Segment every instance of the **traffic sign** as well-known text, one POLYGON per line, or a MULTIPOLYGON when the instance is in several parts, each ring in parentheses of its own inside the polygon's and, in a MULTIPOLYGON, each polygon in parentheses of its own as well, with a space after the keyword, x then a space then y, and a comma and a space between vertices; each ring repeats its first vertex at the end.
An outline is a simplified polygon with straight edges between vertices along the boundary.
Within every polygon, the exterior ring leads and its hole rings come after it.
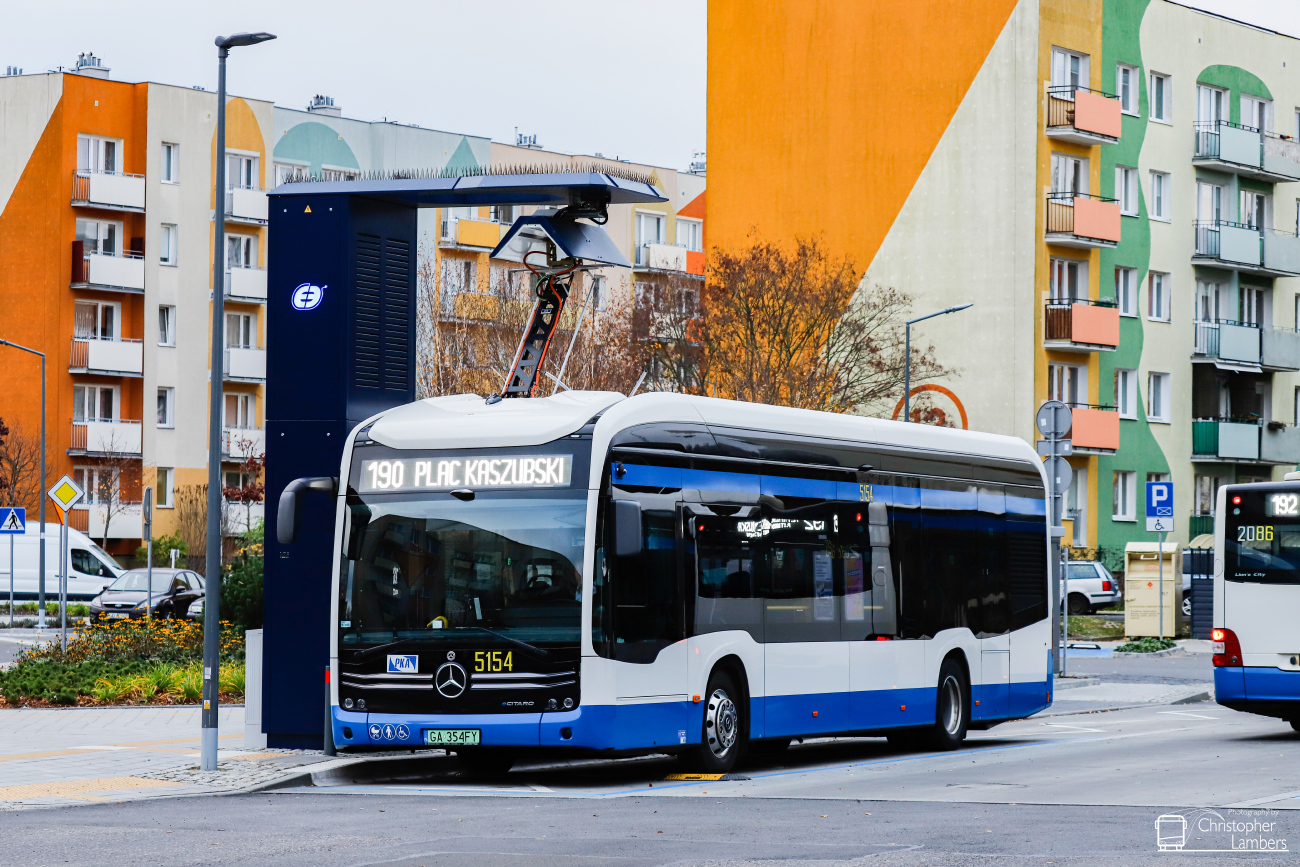
POLYGON ((1073 454, 1072 445, 1072 440, 1067 439, 1051 440, 1036 440, 1036 446, 1037 454, 1041 457, 1064 456, 1069 456, 1073 454))
POLYGON ((0 535, 21 535, 25 533, 25 507, 0 507, 0 535))
POLYGON ((66 512, 83 499, 85 495, 84 490, 69 476, 65 474, 46 492, 53 502, 66 512))
POLYGON ((1174 523, 1174 513, 1173 486, 1172 482, 1146 482, 1146 519, 1148 532, 1168 533, 1173 531, 1174 523))
POLYGON ((1068 462, 1062 457, 1053 457, 1045 461, 1044 465, 1050 481, 1054 481, 1054 492, 1062 494, 1070 487, 1072 479, 1072 469, 1068 462))
POLYGON ((1036 416, 1036 424, 1042 435, 1050 439, 1060 438, 1069 432, 1072 426, 1072 413, 1069 406, 1058 400, 1049 400, 1040 406, 1036 416))

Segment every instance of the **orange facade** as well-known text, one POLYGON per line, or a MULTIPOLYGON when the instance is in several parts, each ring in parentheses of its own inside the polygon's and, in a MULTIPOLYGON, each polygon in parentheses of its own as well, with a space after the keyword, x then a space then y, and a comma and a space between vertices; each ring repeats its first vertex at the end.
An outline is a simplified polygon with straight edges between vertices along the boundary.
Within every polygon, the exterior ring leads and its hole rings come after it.
MULTIPOLYGON (((121 337, 143 339, 144 297, 137 294, 72 290, 73 254, 77 217, 110 219, 123 224, 122 248, 143 250, 145 215, 71 206, 79 133, 123 140, 118 172, 144 174, 147 84, 130 84, 71 74, 62 76, 62 94, 0 218, 0 310, 4 311, 0 337, 47 354, 47 455, 53 478, 72 469, 73 377, 69 372, 75 301, 84 297, 121 303, 121 337)), ((19 422, 27 434, 38 434, 40 421, 40 359, 0 346, 0 419, 19 422)), ((145 412, 141 378, 78 376, 76 381, 119 386, 121 419, 141 420, 145 412)), ((123 476, 128 486, 139 485, 138 474, 128 473, 123 476)), ((128 487, 122 493, 139 496, 128 487)))
POLYGON ((908 2, 843 3, 830 0, 714 0, 709 4, 708 131, 711 243, 725 247, 743 243, 752 229, 765 239, 787 240, 795 236, 823 236, 832 254, 850 256, 860 270, 867 268, 1014 8, 1017 0, 912 0, 908 2))

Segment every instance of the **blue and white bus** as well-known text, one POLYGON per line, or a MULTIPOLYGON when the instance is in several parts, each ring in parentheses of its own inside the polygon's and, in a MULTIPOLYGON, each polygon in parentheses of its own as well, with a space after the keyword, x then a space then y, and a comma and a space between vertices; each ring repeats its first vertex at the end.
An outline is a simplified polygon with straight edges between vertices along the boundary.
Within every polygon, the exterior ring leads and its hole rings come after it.
POLYGON ((337 747, 442 747, 476 770, 501 772, 528 750, 603 756, 674 752, 695 770, 725 773, 745 751, 782 749, 794 738, 854 734, 952 750, 969 730, 1036 713, 1052 701, 1048 534, 1042 461, 1020 439, 881 420, 678 395, 569 392, 546 398, 487 402, 473 394, 434 398, 386 411, 356 427, 345 447, 337 503, 332 654, 333 734, 337 747))
POLYGON ((1216 701, 1230 708, 1286 720, 1300 732, 1300 498, 1300 480, 1290 479, 1286 481, 1222 486, 1218 491, 1215 525, 1213 656, 1216 701))

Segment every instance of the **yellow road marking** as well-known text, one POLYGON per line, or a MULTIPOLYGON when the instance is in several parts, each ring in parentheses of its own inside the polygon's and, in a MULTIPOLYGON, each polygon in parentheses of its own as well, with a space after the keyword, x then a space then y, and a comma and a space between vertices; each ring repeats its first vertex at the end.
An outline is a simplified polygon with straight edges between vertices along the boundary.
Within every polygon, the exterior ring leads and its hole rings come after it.
POLYGON ((127 776, 119 777, 54 782, 0 787, 0 800, 22 800, 53 797, 77 798, 91 792, 128 790, 181 785, 175 782, 127 776))
POLYGON ((668 781, 717 781, 722 779, 723 774, 699 774, 679 773, 668 775, 665 779, 668 781))

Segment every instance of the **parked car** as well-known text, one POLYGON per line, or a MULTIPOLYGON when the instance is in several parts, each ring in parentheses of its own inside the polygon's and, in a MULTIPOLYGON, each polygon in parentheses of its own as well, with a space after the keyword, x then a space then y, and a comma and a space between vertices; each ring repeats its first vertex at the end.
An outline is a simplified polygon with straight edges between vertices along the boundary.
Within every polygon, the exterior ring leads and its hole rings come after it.
MULTIPOLYGON (((87 600, 97 595, 126 570, 86 534, 69 527, 66 566, 68 598, 73 601, 87 600)), ((14 567, 13 581, 15 598, 21 600, 37 599, 39 594, 39 522, 31 521, 26 526, 25 533, 14 537, 14 567)), ((58 599, 60 568, 60 525, 46 522, 45 592, 47 598, 58 599)), ((0 595, 7 597, 10 583, 8 545, 6 541, 0 554, 0 595)))
POLYGON ((127 571, 90 602, 90 618, 92 623, 108 620, 143 618, 149 613, 156 618, 184 619, 188 617, 191 604, 204 596, 204 586, 202 577, 190 570, 155 567, 152 571, 152 588, 150 588, 148 570, 140 568, 127 571))
POLYGON ((1066 596, 1069 614, 1077 616, 1091 614, 1095 609, 1122 602, 1122 596, 1118 582, 1102 563, 1095 561, 1070 561, 1067 567, 1068 590, 1066 596))

